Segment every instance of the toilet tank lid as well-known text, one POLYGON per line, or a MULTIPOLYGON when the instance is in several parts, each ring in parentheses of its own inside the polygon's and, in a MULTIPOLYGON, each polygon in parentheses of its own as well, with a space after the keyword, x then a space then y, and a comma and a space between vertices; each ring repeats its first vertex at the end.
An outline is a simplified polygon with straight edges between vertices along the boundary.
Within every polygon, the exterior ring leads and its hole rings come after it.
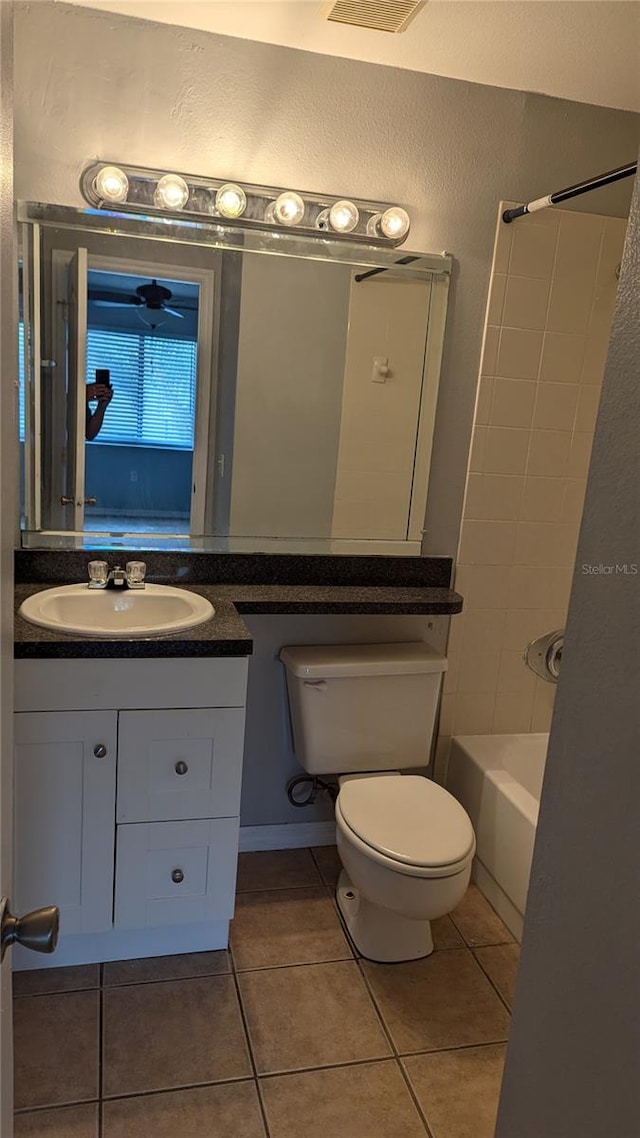
POLYGON ((307 645, 283 647, 280 652, 280 659, 291 674, 300 678, 323 678, 377 675, 432 673, 443 673, 447 667, 446 658, 422 642, 343 645, 307 645))

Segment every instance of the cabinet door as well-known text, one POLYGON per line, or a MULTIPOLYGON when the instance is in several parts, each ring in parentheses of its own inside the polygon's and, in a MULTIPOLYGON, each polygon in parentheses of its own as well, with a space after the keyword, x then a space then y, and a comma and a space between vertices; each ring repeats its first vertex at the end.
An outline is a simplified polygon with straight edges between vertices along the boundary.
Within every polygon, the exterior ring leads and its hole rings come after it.
POLYGON ((22 913, 43 905, 55 904, 59 907, 61 935, 105 930, 112 926, 117 725, 117 712, 17 713, 15 717, 16 770, 15 814, 15 906, 22 913))
POLYGON ((239 818, 221 818, 210 820, 123 825, 117 827, 117 862, 115 904, 115 924, 117 928, 142 928, 175 924, 185 925, 212 920, 228 919, 233 916, 239 827, 239 818))
POLYGON ((117 811, 118 823, 232 817, 239 815, 244 731, 244 708, 215 708, 213 709, 134 711, 119 712, 118 798, 117 811))

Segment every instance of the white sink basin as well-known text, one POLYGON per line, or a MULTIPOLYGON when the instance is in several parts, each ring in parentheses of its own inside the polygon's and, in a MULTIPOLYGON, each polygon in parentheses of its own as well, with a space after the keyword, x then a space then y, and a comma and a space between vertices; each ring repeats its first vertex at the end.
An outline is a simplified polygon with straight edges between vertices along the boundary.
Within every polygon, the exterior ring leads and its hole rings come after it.
POLYGON ((146 585, 144 589, 133 590, 123 587, 104 589, 89 589, 86 584, 56 587, 36 593, 25 600, 19 608, 20 615, 33 624, 58 631, 86 636, 109 638, 137 638, 182 631, 196 626, 210 619, 216 611, 207 599, 190 591, 162 585, 146 585))

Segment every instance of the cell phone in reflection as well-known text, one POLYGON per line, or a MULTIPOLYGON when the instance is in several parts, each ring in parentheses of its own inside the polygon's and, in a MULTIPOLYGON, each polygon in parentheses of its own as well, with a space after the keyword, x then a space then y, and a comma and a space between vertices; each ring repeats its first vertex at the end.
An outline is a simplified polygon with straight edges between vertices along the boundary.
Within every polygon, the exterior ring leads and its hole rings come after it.
POLYGON ((110 374, 110 369, 96 369, 95 376, 95 380, 96 384, 101 384, 108 387, 111 387, 110 374))

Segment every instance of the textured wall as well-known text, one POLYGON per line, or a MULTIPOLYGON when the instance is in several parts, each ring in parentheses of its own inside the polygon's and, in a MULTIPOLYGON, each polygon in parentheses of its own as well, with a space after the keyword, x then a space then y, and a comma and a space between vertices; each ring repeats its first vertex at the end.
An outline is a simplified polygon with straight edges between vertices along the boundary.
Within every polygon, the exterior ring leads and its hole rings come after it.
POLYGON ((640 15, 636 0, 598 0, 578 9, 574 0, 486 0, 465 0, 425 4, 406 35, 372 35, 368 29, 322 20, 319 4, 306 0, 231 0, 180 0, 179 6, 171 0, 71 0, 87 6, 233 36, 287 46, 507 88, 537 91, 562 98, 640 111, 637 46, 640 15))
POLYGON ((497 1133, 498 1138, 601 1138, 631 1138, 639 1132, 640 983, 638 977, 638 945, 640 941, 640 829, 637 822, 640 797, 640 717, 638 693, 640 666, 640 608, 638 579, 630 567, 640 565, 640 388, 637 365, 640 358, 640 187, 637 183, 629 226, 588 482, 557 702, 550 743, 525 924, 523 948, 497 1133), (610 572, 583 573, 582 565, 613 567, 610 572))
MULTIPOLYGON (((16 189, 19 197, 80 205, 78 177, 87 160, 95 156, 204 173, 217 173, 256 182, 399 200, 408 206, 415 222, 408 246, 420 250, 451 250, 459 261, 452 292, 432 469, 427 545, 430 552, 453 553, 456 548, 498 201, 502 199, 526 200, 627 161, 637 151, 638 115, 234 39, 49 3, 21 3, 17 15, 16 66, 16 189)), ((626 217, 630 190, 621 183, 579 207, 626 217)))

